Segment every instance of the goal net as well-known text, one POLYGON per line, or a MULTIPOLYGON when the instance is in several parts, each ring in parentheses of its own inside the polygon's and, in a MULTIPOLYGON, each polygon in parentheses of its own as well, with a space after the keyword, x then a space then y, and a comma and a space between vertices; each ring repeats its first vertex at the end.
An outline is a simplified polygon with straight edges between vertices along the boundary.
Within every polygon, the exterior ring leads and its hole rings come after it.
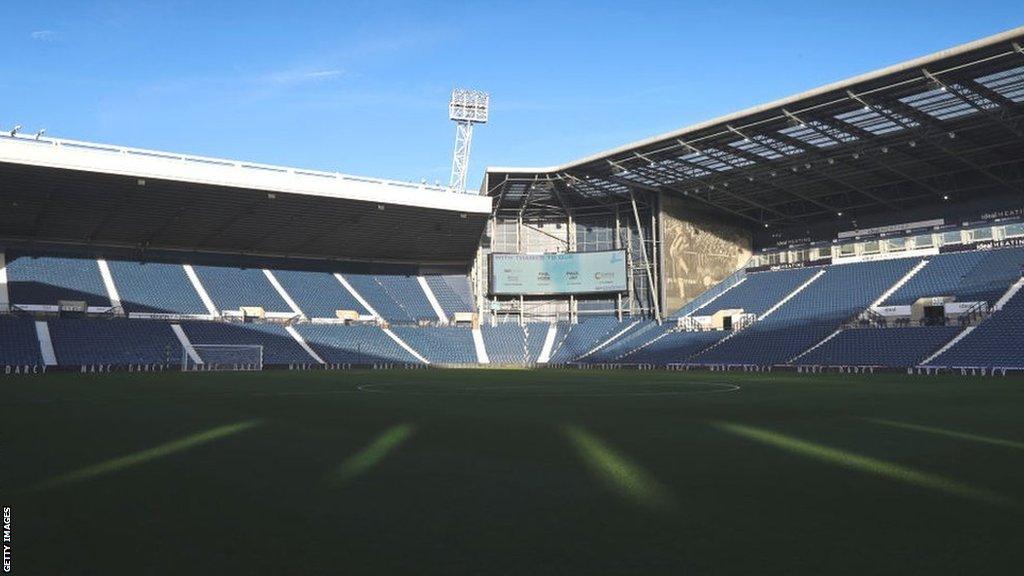
POLYGON ((214 345, 194 344, 191 351, 187 348, 183 348, 182 357, 182 370, 187 371, 258 371, 263 369, 263 345, 214 345))

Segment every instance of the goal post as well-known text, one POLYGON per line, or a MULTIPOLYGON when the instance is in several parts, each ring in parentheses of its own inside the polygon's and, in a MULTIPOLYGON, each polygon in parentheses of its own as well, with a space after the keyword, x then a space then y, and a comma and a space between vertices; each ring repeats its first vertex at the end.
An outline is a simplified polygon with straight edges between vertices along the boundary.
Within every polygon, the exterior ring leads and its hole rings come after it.
POLYGON ((263 369, 263 361, 264 357, 262 345, 232 345, 210 344, 192 344, 190 349, 183 346, 182 355, 182 371, 258 371, 263 369))

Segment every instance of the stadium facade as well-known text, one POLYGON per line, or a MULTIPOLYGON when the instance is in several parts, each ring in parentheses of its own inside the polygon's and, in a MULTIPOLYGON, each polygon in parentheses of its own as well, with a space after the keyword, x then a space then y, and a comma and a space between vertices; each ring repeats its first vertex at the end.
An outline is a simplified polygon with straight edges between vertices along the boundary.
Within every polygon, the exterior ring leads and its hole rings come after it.
POLYGON ((876 370, 1024 370, 1024 279, 1024 27, 948 50, 554 167, 487 169, 480 195, 458 194, 446 188, 16 134, 0 135, 0 364, 6 374, 52 370, 144 370, 229 368, 544 364, 876 370))

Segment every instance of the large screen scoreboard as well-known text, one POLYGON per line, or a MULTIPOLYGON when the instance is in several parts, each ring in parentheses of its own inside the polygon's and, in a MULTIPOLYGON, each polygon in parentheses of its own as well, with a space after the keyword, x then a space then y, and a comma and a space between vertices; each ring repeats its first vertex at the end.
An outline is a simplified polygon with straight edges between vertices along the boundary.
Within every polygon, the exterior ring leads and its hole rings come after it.
POLYGON ((523 254, 495 253, 490 255, 490 293, 497 295, 556 295, 614 293, 627 291, 626 261, 625 250, 612 251, 539 254, 523 254))

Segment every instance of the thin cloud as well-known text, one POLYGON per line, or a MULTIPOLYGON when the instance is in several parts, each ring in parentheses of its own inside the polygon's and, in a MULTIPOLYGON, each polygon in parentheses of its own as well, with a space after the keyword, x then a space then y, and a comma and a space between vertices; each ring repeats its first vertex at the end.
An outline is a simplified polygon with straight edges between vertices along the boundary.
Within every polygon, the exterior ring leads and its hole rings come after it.
POLYGON ((55 30, 38 30, 30 33, 30 38, 33 40, 43 42, 50 42, 58 38, 58 34, 55 30))
POLYGON ((263 75, 258 79, 263 83, 281 85, 291 85, 312 82, 317 82, 326 81, 341 76, 344 72, 340 69, 333 68, 331 69, 293 69, 274 72, 263 75))

